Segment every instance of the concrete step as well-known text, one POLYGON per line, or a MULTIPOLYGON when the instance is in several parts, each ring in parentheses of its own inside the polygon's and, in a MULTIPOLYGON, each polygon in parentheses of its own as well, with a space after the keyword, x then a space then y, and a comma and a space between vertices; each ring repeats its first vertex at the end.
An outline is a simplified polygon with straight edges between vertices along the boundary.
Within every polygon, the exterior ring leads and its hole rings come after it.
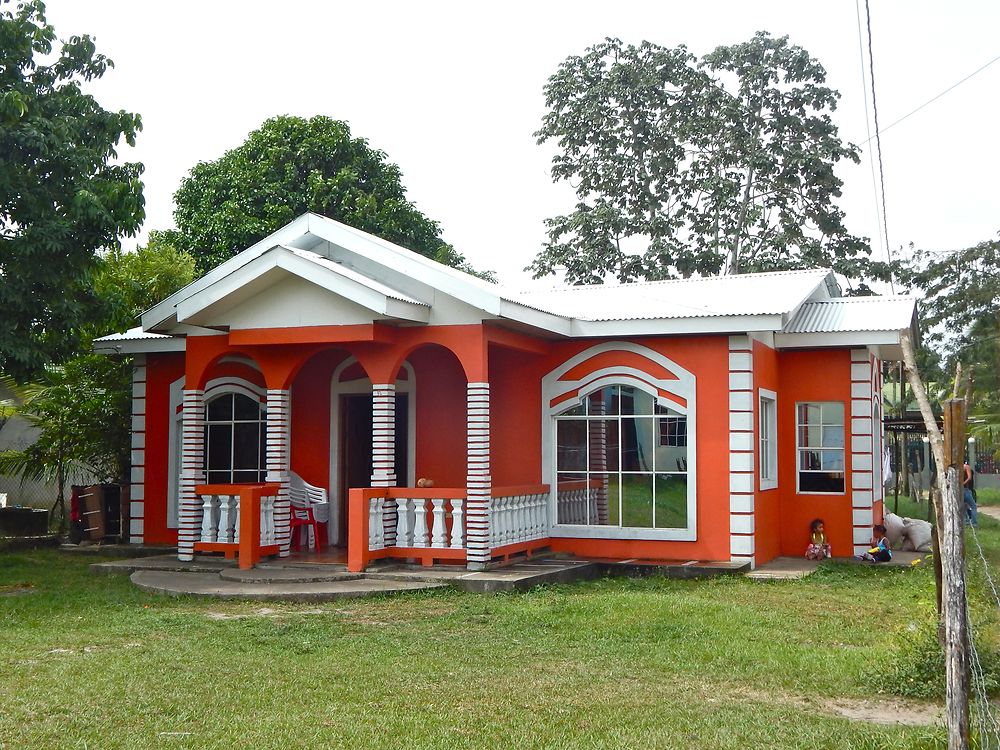
POLYGON ((154 570, 180 573, 185 572, 213 572, 217 573, 229 568, 236 568, 236 562, 219 557, 196 556, 194 560, 189 562, 179 561, 175 555, 159 555, 161 556, 114 560, 91 564, 89 568, 91 572, 101 574, 131 574, 140 570, 154 570))
POLYGON ((147 592, 176 596, 188 595, 240 600, 313 602, 328 601, 343 598, 356 598, 443 588, 447 585, 442 583, 387 581, 358 577, 347 580, 339 580, 304 582, 254 583, 225 580, 217 573, 179 572, 156 570, 139 570, 131 575, 130 579, 134 585, 147 592))
POLYGON ((253 584, 268 584, 307 583, 359 579, 362 574, 298 567, 292 568, 270 567, 259 566, 252 569, 227 568, 218 573, 222 580, 253 584))

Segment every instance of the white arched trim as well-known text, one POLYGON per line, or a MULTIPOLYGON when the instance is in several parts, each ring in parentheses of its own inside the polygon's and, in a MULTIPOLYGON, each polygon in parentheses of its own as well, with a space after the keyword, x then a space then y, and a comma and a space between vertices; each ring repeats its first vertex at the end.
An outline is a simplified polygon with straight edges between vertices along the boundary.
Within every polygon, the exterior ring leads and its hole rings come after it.
POLYGON ((549 507, 551 536, 626 539, 691 541, 697 540, 697 449, 696 376, 663 355, 642 345, 626 341, 614 341, 599 344, 580 352, 544 376, 542 380, 542 411, 541 420, 543 480, 551 485, 549 507), (687 528, 664 529, 557 524, 556 441, 555 416, 584 401, 588 395, 608 385, 623 385, 635 387, 654 397, 656 404, 685 415, 687 419, 688 455, 687 488, 687 528), (661 378, 631 366, 608 367, 592 371, 575 380, 563 380, 565 374, 599 354, 618 351, 641 356, 671 374, 673 378, 661 378), (570 393, 575 394, 574 398, 566 398, 553 406, 553 401, 570 393), (682 399, 683 404, 663 393, 682 399))
POLYGON ((211 400, 227 393, 236 393, 245 395, 263 405, 266 401, 266 389, 242 378, 228 376, 212 379, 206 383, 204 391, 204 400, 206 404, 211 400))
MULTIPOLYGON (((350 356, 334 369, 331 379, 331 395, 329 485, 328 490, 332 509, 339 509, 342 501, 346 502, 346 498, 339 498, 341 465, 339 448, 341 439, 340 395, 372 394, 372 385, 369 377, 359 378, 348 381, 341 381, 342 374, 350 367, 359 363, 355 357, 350 356)), ((406 380, 396 380, 395 394, 408 393, 407 422, 408 426, 407 445, 408 465, 405 469, 407 482, 407 486, 415 487, 416 386, 415 373, 411 363, 404 361, 402 367, 406 374, 406 380)), ((329 541, 332 545, 339 536, 339 512, 331 514, 328 530, 329 541)), ((396 467, 397 473, 401 467, 396 467)))

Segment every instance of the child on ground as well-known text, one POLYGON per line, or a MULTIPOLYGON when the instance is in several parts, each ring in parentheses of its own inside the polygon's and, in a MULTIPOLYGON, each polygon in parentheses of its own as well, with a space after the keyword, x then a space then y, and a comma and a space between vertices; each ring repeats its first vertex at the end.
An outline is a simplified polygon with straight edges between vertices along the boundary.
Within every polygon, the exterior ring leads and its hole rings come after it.
POLYGON ((892 559, 892 555, 886 533, 886 528, 883 524, 878 524, 873 527, 873 536, 871 542, 871 548, 866 552, 858 556, 858 559, 874 562, 887 562, 892 559))
POLYGON ((822 519, 817 518, 812 521, 810 525, 810 542, 807 547, 805 554, 805 558, 811 560, 822 560, 832 557, 832 549, 825 536, 824 523, 822 519))

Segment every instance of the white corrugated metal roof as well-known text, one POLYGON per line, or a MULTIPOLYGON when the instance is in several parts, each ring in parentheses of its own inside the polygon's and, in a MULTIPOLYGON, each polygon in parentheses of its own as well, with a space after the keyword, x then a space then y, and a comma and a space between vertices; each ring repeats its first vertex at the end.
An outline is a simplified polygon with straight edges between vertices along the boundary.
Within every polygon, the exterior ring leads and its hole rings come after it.
POLYGON ((916 302, 916 298, 904 296, 888 296, 884 297, 864 297, 838 298, 804 303, 781 333, 824 333, 874 331, 898 331, 908 329, 912 324, 916 302))
POLYGON ((383 295, 404 302, 429 307, 426 303, 407 295, 392 287, 380 281, 358 272, 317 253, 284 245, 279 245, 284 249, 299 257, 309 261, 334 272, 383 295))
POLYGON ((503 294, 504 298, 543 311, 581 320, 598 321, 685 318, 785 314, 795 310, 831 273, 825 269, 804 270, 650 282, 558 287, 546 290, 528 290, 513 294, 503 294))
POLYGON ((169 339, 173 337, 171 335, 146 332, 140 326, 129 329, 125 332, 112 334, 94 339, 94 342, 104 342, 127 341, 161 339, 169 339))

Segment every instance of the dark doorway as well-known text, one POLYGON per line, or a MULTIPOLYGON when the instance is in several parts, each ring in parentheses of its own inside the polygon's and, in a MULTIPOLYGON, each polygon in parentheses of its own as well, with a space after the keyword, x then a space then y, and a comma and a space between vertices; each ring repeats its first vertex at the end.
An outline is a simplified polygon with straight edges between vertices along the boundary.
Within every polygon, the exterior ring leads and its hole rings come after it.
MULTIPOLYGON (((344 499, 340 504, 340 539, 332 541, 337 545, 346 544, 347 512, 347 493, 350 488, 369 487, 372 473, 372 394, 341 395, 340 412, 341 417, 340 432, 340 497, 344 499)), ((396 394, 395 452, 396 486, 407 486, 409 461, 408 448, 408 394, 396 394)))

